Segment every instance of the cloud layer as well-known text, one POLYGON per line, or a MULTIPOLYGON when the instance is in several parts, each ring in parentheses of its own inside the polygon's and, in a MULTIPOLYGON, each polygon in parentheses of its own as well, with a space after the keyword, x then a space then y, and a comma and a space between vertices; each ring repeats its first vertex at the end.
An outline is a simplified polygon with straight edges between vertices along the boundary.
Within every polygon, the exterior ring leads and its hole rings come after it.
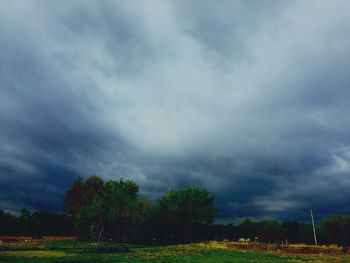
POLYGON ((218 220, 230 221, 245 217, 304 218, 310 207, 323 214, 349 211, 350 161, 350 36, 348 26, 350 22, 350 3, 346 1, 223 1, 219 4, 211 1, 65 1, 0 1, 0 121, 1 125, 0 148, 0 208, 12 211, 24 206, 34 209, 59 210, 63 194, 77 175, 97 174, 107 179, 124 177, 134 179, 140 184, 143 194, 154 200, 161 193, 170 189, 189 185, 205 187, 216 195, 216 204, 221 212, 218 220))

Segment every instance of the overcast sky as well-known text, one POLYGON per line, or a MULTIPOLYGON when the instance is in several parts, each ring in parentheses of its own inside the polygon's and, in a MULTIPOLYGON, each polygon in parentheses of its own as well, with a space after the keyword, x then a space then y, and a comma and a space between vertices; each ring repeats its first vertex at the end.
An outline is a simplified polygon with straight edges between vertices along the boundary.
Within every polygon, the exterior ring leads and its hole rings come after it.
POLYGON ((13 212, 23 207, 59 211, 64 193, 77 176, 99 175, 106 179, 130 178, 140 185, 142 194, 153 200, 170 189, 188 186, 204 187, 216 195, 216 205, 220 210, 218 221, 231 222, 247 217, 306 219, 310 208, 315 209, 317 216, 350 211, 350 0, 281 1, 138 0, 118 1, 100 0, 34 1, 0 0, 0 209, 13 212))

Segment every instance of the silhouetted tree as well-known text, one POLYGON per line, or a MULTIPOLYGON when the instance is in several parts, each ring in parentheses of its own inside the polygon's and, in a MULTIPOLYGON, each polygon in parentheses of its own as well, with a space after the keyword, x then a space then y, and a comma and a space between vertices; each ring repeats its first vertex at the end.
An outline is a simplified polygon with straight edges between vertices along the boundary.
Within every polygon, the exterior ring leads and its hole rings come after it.
POLYGON ((149 233, 149 228, 152 210, 153 209, 152 205, 147 201, 149 200, 139 198, 136 201, 133 205, 133 209, 130 211, 132 212, 129 224, 129 233, 128 233, 130 240, 141 243, 151 239, 149 238, 152 237, 152 233, 149 233))
POLYGON ((254 240, 254 239, 257 235, 257 229, 256 224, 249 219, 246 219, 239 225, 238 230, 240 237, 245 238, 249 238, 250 240, 254 240))
POLYGON ((165 234, 170 241, 191 241, 192 233, 196 225, 207 224, 211 224, 215 215, 216 215, 217 211, 213 206, 214 198, 207 190, 198 188, 187 188, 183 189, 171 191, 165 194, 158 202, 156 208, 158 219, 163 228, 163 234, 165 234))
POLYGON ((323 220, 321 225, 324 232, 325 237, 324 237, 327 243, 332 243, 344 246, 345 245, 349 245, 350 243, 350 215, 334 215, 336 216, 329 217, 323 220))
POLYGON ((275 220, 267 220, 256 223, 257 233, 257 235, 261 241, 266 242, 276 242, 282 240, 282 230, 281 226, 279 222, 275 220))
POLYGON ((30 234, 30 225, 31 213, 28 209, 24 208, 22 208, 20 212, 21 212, 20 217, 21 228, 21 232, 23 235, 27 235, 30 234))
POLYGON ((282 232, 283 240, 287 240, 290 243, 294 243, 300 241, 300 237, 301 231, 300 224, 296 221, 292 221, 289 220, 282 222, 281 226, 282 230, 282 232))
POLYGON ((77 218, 77 217, 81 210, 83 206, 83 200, 84 182, 82 178, 78 177, 73 183, 69 190, 66 193, 63 203, 63 209, 66 214, 75 218, 77 218))
POLYGON ((2 210, 0 210, 0 235, 16 235, 20 234, 21 225, 19 219, 16 217, 8 213, 6 213, 2 210))
POLYGON ((38 211, 31 214, 30 221, 30 231, 31 235, 37 236, 52 235, 58 236, 63 235, 71 235, 72 233, 74 224, 72 218, 66 216, 61 214, 56 214, 45 211, 38 211))

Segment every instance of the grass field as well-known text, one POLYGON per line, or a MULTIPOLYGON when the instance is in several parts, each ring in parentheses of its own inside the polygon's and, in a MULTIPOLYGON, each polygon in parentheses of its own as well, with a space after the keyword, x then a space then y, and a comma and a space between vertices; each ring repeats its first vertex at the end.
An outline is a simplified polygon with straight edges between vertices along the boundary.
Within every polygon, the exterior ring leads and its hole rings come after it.
POLYGON ((280 252, 260 252, 234 249, 215 242, 204 244, 193 244, 166 246, 128 246, 116 244, 102 244, 98 245, 74 241, 53 241, 37 244, 17 244, 11 247, 0 246, 0 262, 102 262, 185 262, 235 262, 239 263, 254 262, 259 263, 270 262, 274 263, 281 262, 292 262, 296 263, 301 262, 350 262, 350 255, 331 255, 322 253, 313 255, 299 254, 292 254, 280 252))

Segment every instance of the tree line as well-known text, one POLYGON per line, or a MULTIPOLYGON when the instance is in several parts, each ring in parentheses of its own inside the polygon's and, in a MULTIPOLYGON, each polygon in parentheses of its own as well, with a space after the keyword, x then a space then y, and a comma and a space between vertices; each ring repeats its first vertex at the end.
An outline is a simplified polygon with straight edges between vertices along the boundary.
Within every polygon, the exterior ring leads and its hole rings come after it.
MULTIPOLYGON (((56 235, 75 235, 82 240, 127 242, 148 244, 155 243, 161 244, 180 243, 211 240, 232 240, 236 241, 240 238, 263 242, 313 243, 312 225, 293 221, 286 221, 280 222, 276 220, 252 221, 248 219, 237 225, 231 224, 213 224, 214 219, 218 212, 214 205, 214 196, 204 189, 198 188, 186 188, 170 191, 161 196, 153 205, 139 195, 139 187, 134 181, 121 179, 104 181, 100 176, 90 176, 85 180, 81 178, 76 179, 66 193, 63 203, 63 214, 57 214, 41 211, 32 213, 26 209, 22 209, 19 217, 0 211, 0 235, 29 235, 33 236, 56 235)), ((350 245, 350 215, 336 215, 324 219, 317 227, 317 232, 320 243, 346 245, 350 245)))
POLYGON ((120 242, 163 242, 167 243, 191 241, 195 234, 193 231, 198 228, 210 225, 212 223, 217 211, 214 207, 214 196, 204 189, 196 188, 188 188, 167 192, 153 205, 145 199, 140 197, 138 185, 134 181, 124 179, 103 181, 101 177, 95 176, 91 176, 84 181, 81 177, 76 180, 66 194, 63 207, 66 214, 74 219, 76 223, 76 233, 80 238, 94 240, 112 240, 120 242))

